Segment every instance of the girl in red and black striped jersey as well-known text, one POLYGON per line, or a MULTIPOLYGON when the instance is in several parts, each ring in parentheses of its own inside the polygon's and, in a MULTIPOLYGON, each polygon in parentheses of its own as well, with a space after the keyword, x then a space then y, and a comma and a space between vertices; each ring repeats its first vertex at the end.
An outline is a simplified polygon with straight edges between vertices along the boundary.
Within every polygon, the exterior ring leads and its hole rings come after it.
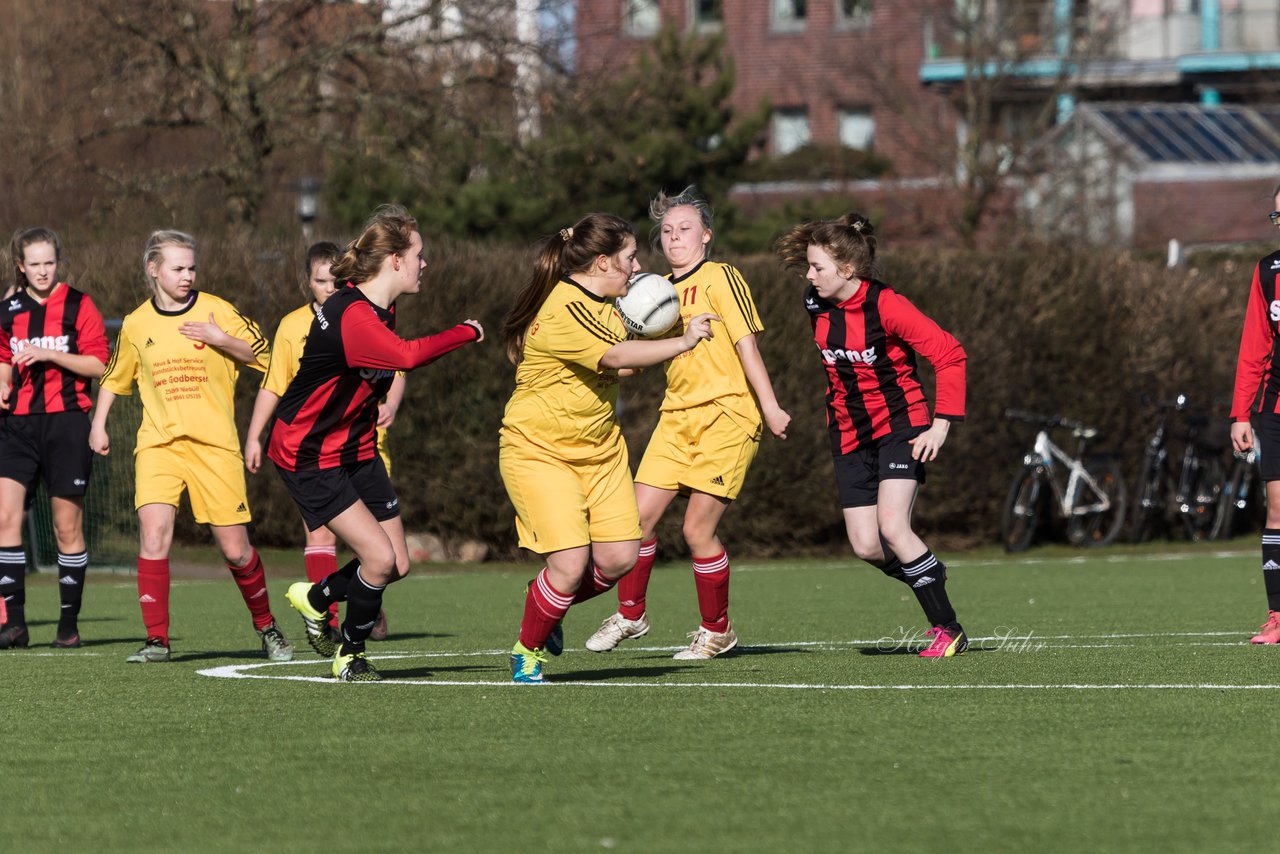
POLYGON ((345 284, 316 309, 297 372, 277 407, 268 452, 310 529, 326 526, 349 545, 356 559, 318 583, 298 582, 290 587, 286 598, 303 617, 310 644, 319 654, 334 656, 332 674, 342 681, 374 681, 381 678, 365 656, 365 645, 380 611, 384 587, 409 573, 409 556, 397 498, 375 444, 379 404, 388 392, 396 372, 421 367, 466 344, 483 340, 483 327, 470 319, 438 334, 407 341, 396 335, 393 305, 399 296, 419 292, 423 244, 416 222, 402 207, 380 208, 331 270, 336 280, 345 284), (336 648, 327 627, 329 605, 343 601, 347 603, 341 642, 336 648))
POLYGON ((794 228, 778 242, 778 253, 787 267, 805 270, 810 285, 804 296, 816 344, 827 375, 827 421, 847 535, 857 556, 911 587, 928 619, 931 644, 919 654, 925 657, 948 657, 963 653, 969 644, 945 590, 946 569, 911 527, 911 514, 919 485, 925 481, 924 464, 935 459, 948 434, 951 422, 964 419, 966 356, 958 341, 886 284, 871 278, 877 244, 868 218, 851 212, 838 220, 805 223, 794 228), (927 358, 936 372, 937 402, 932 418, 916 370, 917 355, 927 358))
POLYGON ((11 247, 15 268, 15 288, 0 306, 0 407, 8 416, 0 420, 0 592, 7 614, 0 630, 0 648, 26 647, 30 641, 25 618, 25 557, 21 529, 24 512, 35 492, 38 477, 42 477, 50 497, 58 556, 61 606, 54 648, 80 647, 77 620, 81 605, 88 558, 83 530, 84 497, 91 472, 92 455, 88 443, 91 380, 101 377, 109 352, 102 317, 90 297, 59 280, 58 269, 62 259, 59 237, 47 228, 31 228, 15 233, 11 247))
MULTIPOLYGON (((1231 433, 1234 449, 1242 454, 1257 446, 1261 475, 1266 485, 1266 519, 1262 537, 1262 569, 1268 605, 1268 618, 1250 642, 1257 644, 1280 644, 1280 376, 1276 371, 1277 354, 1280 350, 1280 296, 1276 293, 1280 276, 1280 250, 1261 259, 1254 270, 1240 344, 1231 412, 1232 424, 1231 433)), ((1272 224, 1280 228, 1280 189, 1279 185, 1273 194, 1272 224)))

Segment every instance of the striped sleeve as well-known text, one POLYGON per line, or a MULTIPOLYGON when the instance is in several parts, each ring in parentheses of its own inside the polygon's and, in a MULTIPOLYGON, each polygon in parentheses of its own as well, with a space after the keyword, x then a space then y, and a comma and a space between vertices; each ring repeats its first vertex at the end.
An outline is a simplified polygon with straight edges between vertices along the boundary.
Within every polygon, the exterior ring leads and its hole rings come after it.
POLYGON ((730 265, 723 265, 724 283, 717 282, 711 305, 724 324, 732 343, 736 344, 740 339, 763 331, 763 325, 747 284, 739 271, 730 265))
POLYGON ((139 369, 139 363, 136 350, 130 339, 129 331, 130 325, 127 318, 120 330, 103 375, 100 380, 100 386, 118 396, 132 395, 133 385, 139 369))
POLYGON ((1260 391, 1272 368, 1271 363, 1275 346, 1275 328, 1269 317, 1270 306, 1267 296, 1264 292, 1262 270, 1265 259, 1255 267, 1245 314, 1238 356, 1230 417, 1235 422, 1249 421, 1251 412, 1260 396, 1260 391))
POLYGON ((551 350, 559 359, 567 363, 576 364, 595 372, 599 370, 599 362, 610 348, 625 340, 625 333, 619 328, 615 328, 607 322, 599 307, 577 300, 565 302, 564 311, 543 315, 540 319, 551 350))
POLYGON ((270 363, 270 343, 256 322, 241 313, 230 303, 224 300, 218 300, 216 318, 225 332, 250 344, 256 361, 245 366, 266 373, 270 363))

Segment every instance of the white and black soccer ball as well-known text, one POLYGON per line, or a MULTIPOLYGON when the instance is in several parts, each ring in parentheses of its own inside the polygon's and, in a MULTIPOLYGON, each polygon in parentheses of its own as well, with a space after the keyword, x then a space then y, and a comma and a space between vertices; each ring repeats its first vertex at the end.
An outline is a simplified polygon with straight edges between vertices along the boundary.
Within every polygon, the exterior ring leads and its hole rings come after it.
POLYGON ((616 306, 626 328, 631 332, 642 337, 651 338, 664 334, 674 326, 680 315, 680 303, 678 294, 674 286, 667 278, 651 273, 639 273, 630 280, 627 294, 616 299, 616 306))

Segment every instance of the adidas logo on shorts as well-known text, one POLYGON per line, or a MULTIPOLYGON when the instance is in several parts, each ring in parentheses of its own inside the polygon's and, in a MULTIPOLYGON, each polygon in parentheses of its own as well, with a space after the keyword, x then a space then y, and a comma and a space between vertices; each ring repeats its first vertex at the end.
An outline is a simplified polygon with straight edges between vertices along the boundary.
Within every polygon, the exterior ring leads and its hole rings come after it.
POLYGON ((712 478, 710 482, 715 485, 723 486, 724 484, 723 478, 721 476, 717 476, 712 478))
POLYGON ((241 502, 236 509, 236 512, 247 512, 247 508, 245 503, 241 502))

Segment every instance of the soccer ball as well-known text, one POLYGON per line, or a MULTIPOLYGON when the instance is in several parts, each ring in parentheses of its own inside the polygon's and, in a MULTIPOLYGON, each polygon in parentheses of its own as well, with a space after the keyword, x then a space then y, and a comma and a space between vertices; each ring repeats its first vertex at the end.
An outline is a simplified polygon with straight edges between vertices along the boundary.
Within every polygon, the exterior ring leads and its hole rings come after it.
POLYGON ((642 337, 651 338, 664 334, 674 326, 680 315, 680 300, 674 285, 664 277, 650 273, 639 273, 630 280, 627 294, 616 299, 616 306, 626 328, 631 332, 642 337))

